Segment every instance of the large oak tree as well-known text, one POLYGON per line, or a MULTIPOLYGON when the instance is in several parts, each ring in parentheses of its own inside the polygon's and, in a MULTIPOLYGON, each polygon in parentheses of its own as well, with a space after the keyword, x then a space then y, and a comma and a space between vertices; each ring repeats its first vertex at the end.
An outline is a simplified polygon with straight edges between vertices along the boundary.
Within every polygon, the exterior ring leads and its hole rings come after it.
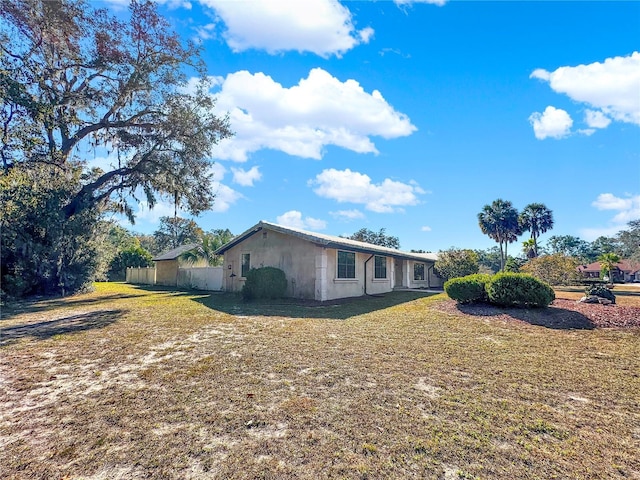
POLYGON ((227 118, 216 116, 213 111, 214 101, 208 93, 204 65, 194 44, 183 45, 151 1, 132 1, 127 20, 120 20, 82 0, 13 0, 0 3, 0 96, 2 100, 0 119, 0 157, 5 171, 17 165, 39 163, 52 165, 63 171, 85 161, 94 154, 115 153, 113 167, 88 177, 63 208, 67 218, 86 208, 108 205, 132 216, 131 202, 141 192, 152 207, 160 194, 168 194, 194 215, 210 208, 214 199, 210 186, 209 160, 213 146, 220 140, 231 135, 227 118), (190 74, 203 80, 189 83, 190 74))
POLYGON ((17 295, 35 292, 73 292, 90 282, 96 270, 98 221, 107 209, 133 217, 134 205, 142 199, 152 208, 160 196, 167 196, 183 209, 195 215, 210 208, 215 198, 210 185, 210 159, 214 145, 231 134, 227 118, 216 115, 197 45, 183 44, 157 11, 154 1, 133 1, 126 19, 120 19, 84 0, 0 0, 0 179, 2 255, 2 291, 17 295), (91 157, 109 155, 110 166, 88 168, 91 157))

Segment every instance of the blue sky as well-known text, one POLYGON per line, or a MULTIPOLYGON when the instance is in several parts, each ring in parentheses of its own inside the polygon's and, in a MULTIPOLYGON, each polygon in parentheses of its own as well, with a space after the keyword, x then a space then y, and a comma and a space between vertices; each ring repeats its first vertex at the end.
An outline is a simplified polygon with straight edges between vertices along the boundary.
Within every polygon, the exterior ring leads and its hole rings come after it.
MULTIPOLYGON (((397 236, 403 249, 487 248, 495 245, 477 226, 477 212, 497 198, 509 199, 519 210, 532 201, 546 204, 554 213, 556 228, 544 235, 574 235, 590 240, 622 230, 628 221, 640 218, 640 2, 474 2, 344 1, 172 0, 160 3, 160 10, 182 37, 200 41, 220 113, 229 112, 235 137, 219 145, 214 153, 217 200, 214 210, 195 219, 203 229, 228 228, 237 235, 261 219, 333 235, 350 234, 363 227, 397 236)), ((159 216, 173 213, 173 206, 166 200, 150 211, 141 206, 134 230, 149 233, 157 229, 159 216)), ((116 12, 122 9, 123 0, 106 2, 116 12)))

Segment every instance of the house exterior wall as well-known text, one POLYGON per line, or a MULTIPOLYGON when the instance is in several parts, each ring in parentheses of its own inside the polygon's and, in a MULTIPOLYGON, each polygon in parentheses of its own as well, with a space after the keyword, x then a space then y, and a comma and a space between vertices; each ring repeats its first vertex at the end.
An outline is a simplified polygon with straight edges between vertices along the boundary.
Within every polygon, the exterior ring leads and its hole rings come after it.
POLYGON ((283 270, 287 279, 287 297, 313 299, 321 301, 360 296, 367 294, 380 294, 392 291, 395 285, 411 288, 423 288, 441 286, 442 282, 433 273, 433 262, 416 262, 425 264, 425 279, 421 281, 414 280, 414 261, 401 259, 399 264, 394 258, 381 255, 386 260, 386 278, 375 278, 375 255, 355 252, 355 278, 338 278, 338 249, 324 247, 291 235, 284 234, 271 230, 263 229, 248 237, 224 253, 223 280, 223 290, 230 292, 240 292, 246 280, 242 275, 242 256, 249 253, 250 269, 269 266, 283 270))
POLYGON ((395 273, 396 277, 395 286, 405 288, 425 289, 430 288, 442 288, 444 283, 442 279, 435 274, 433 268, 435 262, 427 260, 423 261, 395 259, 394 263, 396 272, 395 273), (415 279, 415 264, 424 264, 424 280, 415 279))
POLYGON ((176 286, 177 284, 178 271, 179 265, 178 260, 160 260, 156 262, 156 284, 166 286, 176 286))
POLYGON ((296 237, 269 230, 262 230, 249 237, 239 244, 232 247, 224 253, 224 290, 232 292, 239 292, 244 285, 246 279, 241 275, 242 254, 250 254, 250 268, 256 268, 270 266, 283 270, 287 279, 287 297, 312 299, 316 298, 316 256, 321 255, 323 249, 320 247, 296 237))
POLYGON ((375 279, 375 262, 374 258, 371 254, 355 253, 355 279, 349 279, 338 278, 338 269, 337 265, 338 249, 326 249, 327 263, 327 294, 325 300, 329 300, 341 298, 361 296, 365 294, 378 294, 393 291, 393 260, 389 257, 384 257, 386 260, 386 278, 382 279, 375 279), (366 293, 365 290, 365 261, 366 263, 366 293))

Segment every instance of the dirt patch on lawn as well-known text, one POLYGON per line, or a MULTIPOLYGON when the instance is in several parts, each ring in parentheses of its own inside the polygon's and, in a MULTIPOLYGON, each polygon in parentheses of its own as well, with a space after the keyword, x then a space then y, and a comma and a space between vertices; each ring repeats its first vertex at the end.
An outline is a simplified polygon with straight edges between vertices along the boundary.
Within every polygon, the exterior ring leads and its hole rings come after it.
POLYGON ((475 304, 463 305, 451 300, 438 303, 434 308, 446 313, 460 314, 473 317, 490 317, 497 320, 510 321, 523 321, 530 324, 543 326, 556 329, 579 329, 640 327, 640 307, 632 306, 590 304, 580 303, 574 300, 558 298, 547 308, 503 308, 487 304, 475 304))

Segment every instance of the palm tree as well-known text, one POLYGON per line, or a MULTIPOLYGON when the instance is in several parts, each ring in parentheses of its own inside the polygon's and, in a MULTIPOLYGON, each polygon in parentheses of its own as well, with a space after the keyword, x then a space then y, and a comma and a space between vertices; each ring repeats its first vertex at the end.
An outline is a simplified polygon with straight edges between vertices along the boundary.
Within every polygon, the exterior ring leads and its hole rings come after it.
POLYGON ((611 284, 613 284, 612 270, 620 260, 620 257, 616 254, 612 252, 608 252, 610 253, 605 253, 601 254, 598 258, 602 269, 604 269, 608 272, 609 282, 611 284))
POLYGON ((538 249, 537 240, 540 235, 553 228, 554 223, 552 211, 543 204, 539 203, 531 203, 524 208, 518 219, 522 231, 530 231, 533 242, 533 248, 534 256, 538 257, 538 249))
POLYGON ((221 264, 222 260, 220 256, 214 254, 215 251, 223 245, 227 243, 233 238, 233 234, 228 230, 217 229, 203 235, 201 243, 193 249, 185 252, 180 255, 180 259, 192 265, 201 261, 205 261, 210 266, 216 266, 221 264))
POLYGON ((538 255, 536 255, 535 247, 536 249, 535 240, 531 238, 522 242, 522 246, 523 252, 528 259, 534 258, 538 255))
POLYGON ((501 256, 501 271, 504 271, 507 258, 507 248, 508 244, 516 241, 521 232, 520 225, 518 221, 518 212, 513 206, 511 202, 500 199, 496 199, 491 205, 485 205, 482 210, 478 215, 478 221, 482 232, 499 243, 501 256))

